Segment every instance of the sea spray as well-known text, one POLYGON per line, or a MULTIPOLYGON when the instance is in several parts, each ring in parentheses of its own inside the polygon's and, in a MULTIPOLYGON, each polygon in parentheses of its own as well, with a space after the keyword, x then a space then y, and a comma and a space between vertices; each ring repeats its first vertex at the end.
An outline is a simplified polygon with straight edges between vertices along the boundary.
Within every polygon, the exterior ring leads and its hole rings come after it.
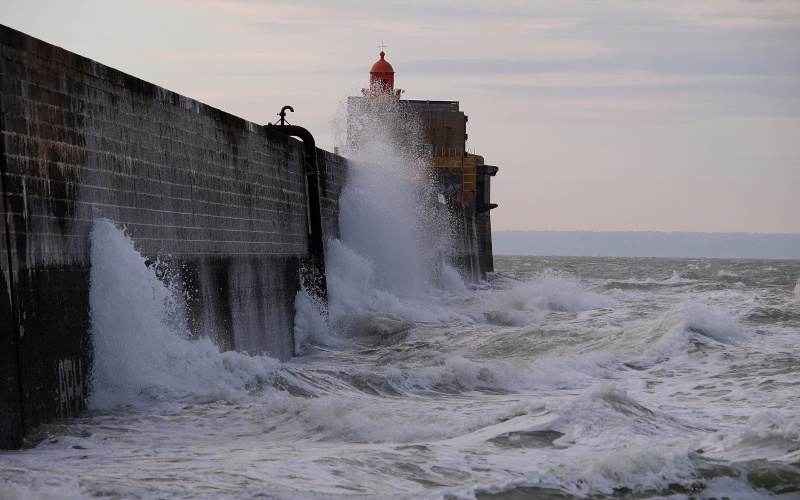
POLYGON ((444 266, 453 247, 448 211, 438 204, 435 185, 429 177, 427 159, 416 150, 420 134, 413 114, 403 112, 396 98, 387 95, 368 98, 351 98, 348 102, 347 115, 337 120, 346 122, 347 136, 341 149, 348 158, 348 178, 340 200, 340 223, 341 241, 351 249, 371 262, 376 286, 401 297, 420 298, 432 288, 441 285, 444 266))
POLYGON ((377 285, 373 262, 356 252, 339 240, 328 241, 326 248, 326 272, 330 292, 327 316, 321 304, 302 289, 296 297, 295 340, 297 353, 303 353, 306 345, 319 345, 331 347, 342 347, 348 345, 348 340, 364 340, 373 335, 377 338, 408 329, 411 322, 429 322, 448 321, 460 323, 473 323, 473 318, 468 314, 461 313, 446 305, 447 298, 459 296, 468 290, 456 271, 445 267, 448 278, 448 288, 455 292, 425 293, 417 299, 399 296, 377 285))
MULTIPOLYGON (((395 98, 390 96, 378 96, 368 99, 350 99, 345 115, 339 116, 341 152, 348 157, 348 176, 339 201, 340 238, 326 242, 326 275, 329 291, 328 320, 320 306, 302 289, 296 299, 295 336, 296 353, 302 352, 305 344, 340 346, 342 338, 362 338, 373 333, 383 334, 403 328, 403 321, 442 320, 442 309, 430 304, 437 291, 463 295, 468 290, 457 270, 447 262, 451 238, 448 210, 433 201, 438 199, 427 176, 426 160, 414 150, 418 135, 413 117, 402 113, 395 98), (341 136, 346 126, 346 138, 341 136)), ((466 317, 448 312, 445 316, 469 321, 466 317)))
POLYGON ((578 312, 611 307, 619 303, 611 297, 587 289, 574 277, 547 270, 527 277, 523 280, 508 282, 505 289, 479 292, 481 299, 479 304, 475 309, 482 312, 487 321, 498 324, 519 327, 540 325, 554 312, 578 312))
POLYGON ((628 366, 639 368, 650 367, 674 357, 685 356, 698 346, 735 345, 745 335, 745 330, 736 318, 722 308, 701 303, 697 301, 686 300, 653 317, 630 320, 620 327, 610 326, 603 331, 602 342, 604 347, 614 353, 617 358, 628 366))
POLYGON ((132 239, 107 219, 95 220, 91 234, 90 312, 94 355, 90 406, 100 408, 132 403, 142 399, 159 399, 189 394, 203 398, 227 397, 232 392, 267 386, 269 380, 281 364, 276 360, 260 356, 252 357, 233 352, 221 353, 209 338, 191 340, 175 291, 158 279, 156 271, 135 248, 132 239))

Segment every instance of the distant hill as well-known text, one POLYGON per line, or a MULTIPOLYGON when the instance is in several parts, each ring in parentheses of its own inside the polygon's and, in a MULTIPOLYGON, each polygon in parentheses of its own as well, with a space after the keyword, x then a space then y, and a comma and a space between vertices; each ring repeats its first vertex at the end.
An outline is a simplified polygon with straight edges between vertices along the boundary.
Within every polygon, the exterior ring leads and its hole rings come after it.
POLYGON ((661 232, 603 232, 581 231, 493 231, 493 252, 498 255, 604 256, 627 257, 697 257, 720 258, 800 259, 800 234, 721 233, 661 232))

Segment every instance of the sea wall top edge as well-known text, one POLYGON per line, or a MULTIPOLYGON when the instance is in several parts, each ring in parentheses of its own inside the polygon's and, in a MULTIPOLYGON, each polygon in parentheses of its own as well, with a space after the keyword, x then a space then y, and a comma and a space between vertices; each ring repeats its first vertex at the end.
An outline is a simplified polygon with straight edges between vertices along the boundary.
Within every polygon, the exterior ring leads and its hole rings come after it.
MULTIPOLYGON (((255 123, 210 105, 165 88, 89 58, 85 57, 2 24, 0 24, 0 44, 35 55, 42 58, 54 61, 72 60, 74 67, 79 68, 85 73, 107 81, 114 85, 126 88, 132 92, 149 97, 155 101, 171 104, 211 118, 218 122, 225 123, 239 129, 262 136, 273 138, 283 137, 283 134, 266 130, 262 124, 255 123)), ((344 158, 334 153, 319 149, 329 156, 344 158)), ((299 144, 299 140, 291 139, 299 144)))

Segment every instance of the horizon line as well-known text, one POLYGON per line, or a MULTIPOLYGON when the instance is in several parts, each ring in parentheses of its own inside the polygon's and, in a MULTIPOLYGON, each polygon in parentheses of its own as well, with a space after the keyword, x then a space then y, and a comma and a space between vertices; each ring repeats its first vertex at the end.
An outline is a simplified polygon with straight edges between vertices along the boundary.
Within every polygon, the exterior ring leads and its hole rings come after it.
POLYGON ((568 232, 577 233, 655 233, 672 234, 676 233, 689 234, 737 234, 760 235, 779 235, 800 236, 800 232, 766 232, 744 231, 700 231, 678 230, 667 231, 665 230, 582 230, 578 229, 562 230, 528 229, 492 229, 492 232, 537 232, 564 233, 568 232))

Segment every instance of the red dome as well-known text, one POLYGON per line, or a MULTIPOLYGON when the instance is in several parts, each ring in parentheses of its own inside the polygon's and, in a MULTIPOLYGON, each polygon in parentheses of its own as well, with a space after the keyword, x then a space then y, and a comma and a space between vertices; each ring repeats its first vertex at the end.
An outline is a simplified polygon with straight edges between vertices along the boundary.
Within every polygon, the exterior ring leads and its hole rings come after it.
POLYGON ((380 53, 380 59, 371 67, 370 73, 394 73, 393 66, 392 68, 391 64, 384 59, 385 54, 382 50, 380 53))
POLYGON ((380 53, 380 60, 374 63, 370 71, 370 85, 369 89, 363 89, 362 92, 366 95, 374 96, 387 94, 399 96, 403 90, 394 90, 394 71, 392 65, 384 59, 385 54, 382 50, 380 53))

